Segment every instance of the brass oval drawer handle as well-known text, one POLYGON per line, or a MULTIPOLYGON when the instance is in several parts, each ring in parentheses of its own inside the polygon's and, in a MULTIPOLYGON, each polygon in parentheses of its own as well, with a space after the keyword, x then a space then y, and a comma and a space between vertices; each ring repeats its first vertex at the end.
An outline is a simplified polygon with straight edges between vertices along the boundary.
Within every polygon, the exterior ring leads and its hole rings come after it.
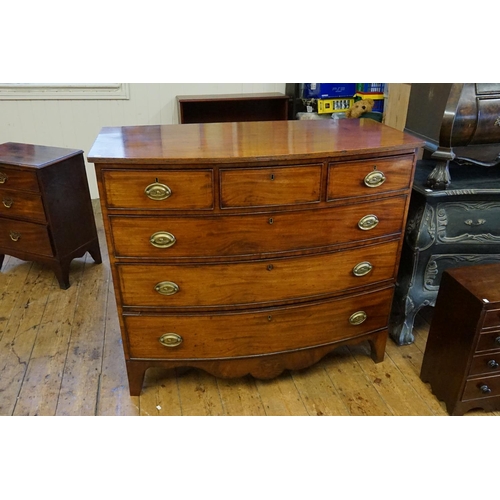
POLYGON ((160 282, 155 285, 154 290, 158 293, 162 295, 168 296, 176 294, 180 290, 178 285, 176 283, 168 281, 162 281, 164 282, 160 282))
POLYGON ((163 346, 168 347, 170 348, 179 346, 182 343, 183 339, 180 335, 173 333, 167 333, 162 335, 159 339, 159 341, 163 346))
POLYGON ((363 230, 370 230, 374 228, 378 225, 379 221, 379 220, 375 215, 371 214, 365 216, 360 219, 358 223, 358 227, 363 230))
POLYGON ((364 179, 364 184, 368 187, 373 188, 381 186, 386 180, 385 174, 382 172, 377 170, 373 170, 373 171, 366 175, 364 179))
POLYGON ((11 208, 13 204, 13 199, 11 198, 3 198, 2 203, 3 201, 3 205, 7 208, 11 208))
POLYGON ((158 201, 164 200, 168 198, 172 195, 172 191, 167 185, 159 183, 160 182, 156 182, 149 185, 145 188, 145 193, 149 198, 153 200, 158 201))
POLYGON ((353 269, 353 274, 358 277, 360 277, 364 276, 368 274, 372 271, 373 267, 373 266, 370 262, 366 261, 357 264, 353 269))
POLYGON ((8 179, 8 178, 7 174, 6 174, 2 172, 0 172, 0 184, 4 184, 8 179))
POLYGON ((10 231, 10 236, 11 240, 16 242, 20 239, 21 235, 22 234, 14 231, 10 231))
POLYGON ((349 319, 349 323, 354 326, 362 324, 367 318, 367 314, 363 311, 357 311, 351 315, 349 319))
POLYGON ((150 236, 150 242, 154 247, 159 248, 168 248, 172 246, 176 243, 176 239, 174 235, 168 232, 161 231, 155 233, 150 236))

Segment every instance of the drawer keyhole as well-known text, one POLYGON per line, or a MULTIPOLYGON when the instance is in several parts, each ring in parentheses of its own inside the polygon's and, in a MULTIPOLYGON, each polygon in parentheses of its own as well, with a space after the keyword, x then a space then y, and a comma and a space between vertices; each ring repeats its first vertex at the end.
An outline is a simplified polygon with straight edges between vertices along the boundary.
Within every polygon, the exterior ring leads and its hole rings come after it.
POLYGON ((270 175, 270 180, 273 181, 275 180, 275 175, 273 174, 270 175))

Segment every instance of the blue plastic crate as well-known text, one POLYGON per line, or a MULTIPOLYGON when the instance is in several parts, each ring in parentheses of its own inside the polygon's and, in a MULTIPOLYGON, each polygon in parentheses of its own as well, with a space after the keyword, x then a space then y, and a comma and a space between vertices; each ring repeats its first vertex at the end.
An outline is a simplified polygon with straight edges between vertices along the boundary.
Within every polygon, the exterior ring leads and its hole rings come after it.
POLYGON ((315 98, 319 99, 323 98, 348 97, 353 97, 356 91, 356 83, 305 83, 304 85, 303 98, 315 98))

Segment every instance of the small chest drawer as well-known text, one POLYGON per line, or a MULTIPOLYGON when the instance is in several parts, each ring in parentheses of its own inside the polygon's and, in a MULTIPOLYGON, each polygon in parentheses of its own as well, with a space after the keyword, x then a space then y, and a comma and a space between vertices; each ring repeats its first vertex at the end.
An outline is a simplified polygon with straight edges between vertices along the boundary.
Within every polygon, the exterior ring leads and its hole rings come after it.
POLYGON ((476 352, 486 351, 487 350, 500 349, 500 331, 492 331, 494 332, 485 333, 481 334, 477 343, 476 352))
POLYGON ((199 170, 195 171, 183 170, 174 171, 156 170, 144 170, 139 171, 105 170, 102 175, 107 203, 109 208, 114 208, 148 210, 182 210, 213 209, 213 175, 211 170, 199 170))
POLYGON ((462 398, 463 401, 486 398, 491 397, 500 396, 500 375, 496 376, 486 377, 467 381, 462 398))
POLYGON ((270 167, 254 169, 221 169, 220 173, 221 179, 221 208, 251 207, 302 204, 319 202, 321 189, 321 165, 315 165, 288 167, 270 167))
POLYGON ((221 217, 168 217, 163 220, 151 217, 109 217, 117 257, 176 258, 230 256, 240 256, 320 248, 347 242, 375 238, 401 232, 406 197, 397 197, 370 203, 363 203, 335 208, 273 214, 247 215, 229 215, 221 217))
POLYGON ((0 188, 0 216, 28 219, 34 221, 44 222, 46 221, 43 203, 40 195, 33 193, 14 190, 2 189, 0 188))
POLYGON ((0 246, 7 251, 10 249, 14 250, 18 250, 29 253, 34 253, 47 256, 54 256, 47 228, 45 225, 2 218, 0 218, 0 246))
POLYGON ((473 357, 471 365, 469 372, 469 376, 485 374, 491 374, 500 373, 500 351, 492 354, 477 355, 473 357))
POLYGON ((297 258, 275 259, 251 262, 192 265, 119 265, 118 269, 124 305, 140 307, 181 307, 254 306, 258 304, 322 297, 330 293, 392 279, 394 275, 396 258, 399 241, 354 250, 329 254, 297 258))
POLYGON ((486 312, 485 317, 483 323, 483 328, 500 328, 500 309, 495 309, 497 310, 490 310, 486 312))
POLYGON ((327 201, 352 197, 375 195, 379 193, 407 189, 410 184, 413 160, 413 156, 405 157, 388 158, 348 162, 338 164, 334 163, 329 164, 328 174, 327 201))
POLYGON ((37 192, 39 191, 37 176, 35 172, 27 171, 12 167, 5 166, 0 164, 0 187, 4 187, 10 189, 37 192))
POLYGON ((275 353, 323 345, 386 327, 392 295, 392 288, 339 300, 325 302, 312 305, 270 309, 252 312, 206 315, 124 316, 132 358, 190 359, 239 357, 275 353), (161 343, 162 337, 167 345, 161 343))

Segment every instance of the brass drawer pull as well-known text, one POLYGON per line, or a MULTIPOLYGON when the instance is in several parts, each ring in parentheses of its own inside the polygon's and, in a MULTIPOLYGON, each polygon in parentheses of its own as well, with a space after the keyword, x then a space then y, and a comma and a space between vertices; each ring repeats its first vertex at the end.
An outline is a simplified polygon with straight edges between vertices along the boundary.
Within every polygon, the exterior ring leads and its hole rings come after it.
POLYGON ((0 184, 4 184, 8 179, 8 178, 7 174, 6 174, 2 172, 0 172, 0 184))
POLYGON ((367 314, 363 311, 357 311, 351 315, 349 319, 349 323, 354 326, 362 324, 367 318, 367 314))
POLYGON ((180 335, 173 333, 167 333, 162 335, 159 339, 159 341, 163 346, 168 347, 170 348, 179 346, 182 343, 183 339, 180 335))
POLYGON ((360 277, 364 276, 368 274, 372 271, 373 267, 373 266, 370 262, 366 261, 357 264, 353 269, 353 274, 358 277, 360 277))
POLYGON ((172 193, 171 189, 166 185, 162 184, 158 182, 156 182, 149 185, 145 188, 145 193, 149 198, 153 200, 158 201, 164 200, 170 197, 172 193))
POLYGON ((156 292, 162 295, 168 296, 176 294, 180 290, 178 285, 176 283, 168 281, 164 281, 156 284, 154 288, 156 292))
POLYGON ((2 203, 3 201, 3 205, 7 208, 11 208, 11 207, 13 204, 13 199, 11 198, 3 198, 2 203))
POLYGON ((385 182, 386 178, 383 172, 377 170, 373 170, 373 171, 366 175, 364 179, 364 183, 367 187, 374 188, 380 186, 385 182))
POLYGON ((21 235, 20 233, 14 231, 10 231, 10 236, 11 240, 16 242, 20 239, 21 235))
POLYGON ((151 245, 157 248, 168 248, 172 246, 176 243, 176 239, 174 235, 168 232, 160 231, 162 232, 157 232, 151 235, 150 240, 151 245))
POLYGON ((374 228, 378 225, 379 221, 379 220, 375 215, 371 214, 363 217, 362 217, 358 223, 358 227, 363 230, 370 230, 374 228))

